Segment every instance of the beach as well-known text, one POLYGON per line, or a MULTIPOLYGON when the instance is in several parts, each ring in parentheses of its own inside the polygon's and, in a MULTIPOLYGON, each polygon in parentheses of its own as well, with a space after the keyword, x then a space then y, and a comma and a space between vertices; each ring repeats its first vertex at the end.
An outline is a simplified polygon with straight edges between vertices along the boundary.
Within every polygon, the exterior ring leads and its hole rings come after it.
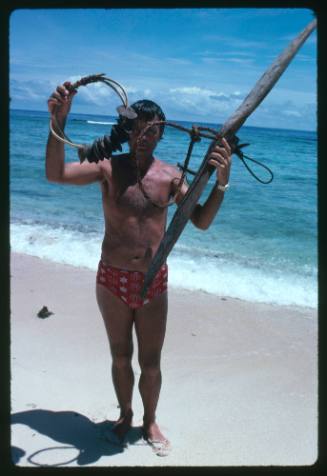
POLYGON ((158 457, 141 438, 142 406, 137 387, 139 372, 136 340, 133 362, 136 378, 133 404, 134 408, 133 427, 127 437, 126 447, 109 444, 103 437, 103 430, 118 417, 119 411, 111 379, 111 359, 105 330, 95 297, 95 272, 87 268, 68 265, 20 253, 11 253, 11 395, 12 418, 11 437, 13 462, 20 466, 101 466, 106 467, 163 466, 263 466, 313 465, 317 458, 317 385, 317 310, 309 307, 267 304, 174 287, 169 288, 169 307, 167 331, 162 357, 163 381, 157 416, 163 432, 171 442, 172 450, 168 457, 158 457), (43 320, 36 315, 44 305, 54 313, 43 320))

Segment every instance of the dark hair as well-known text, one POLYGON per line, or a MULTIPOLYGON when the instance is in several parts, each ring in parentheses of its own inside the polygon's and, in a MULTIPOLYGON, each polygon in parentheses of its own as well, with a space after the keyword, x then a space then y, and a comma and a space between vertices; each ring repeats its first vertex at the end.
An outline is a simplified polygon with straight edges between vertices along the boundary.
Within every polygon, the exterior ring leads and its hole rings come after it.
MULTIPOLYGON (((165 115, 160 106, 150 100, 145 99, 137 101, 130 106, 137 114, 139 118, 144 120, 149 121, 153 120, 155 116, 159 116, 158 117, 160 121, 165 121, 166 119, 165 115)), ((162 136, 165 126, 160 124, 160 130, 162 136)))

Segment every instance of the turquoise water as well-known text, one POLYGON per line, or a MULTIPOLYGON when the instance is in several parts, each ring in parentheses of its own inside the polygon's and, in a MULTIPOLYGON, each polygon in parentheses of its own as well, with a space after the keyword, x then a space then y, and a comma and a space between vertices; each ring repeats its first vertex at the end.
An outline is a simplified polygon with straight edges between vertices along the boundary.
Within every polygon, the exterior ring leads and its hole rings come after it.
MULTIPOLYGON (((317 144, 315 132, 243 127, 238 134, 242 141, 252 144, 243 151, 269 166, 274 172, 274 182, 264 186, 252 178, 238 158, 234 155, 229 190, 219 213, 211 227, 205 232, 198 230, 189 222, 169 257, 170 285, 253 301, 317 307, 317 144)), ((95 270, 99 259, 104 225, 101 207, 100 187, 96 184, 82 187, 52 184, 46 181, 44 172, 45 150, 49 127, 48 113, 42 112, 12 110, 10 124, 10 184, 11 214, 11 250, 78 266, 84 266, 95 270)), ((73 141, 89 143, 97 137, 107 133, 114 121, 114 117, 71 114, 66 131, 73 141)), ((175 129, 167 128, 156 150, 157 157, 173 164, 184 160, 188 144, 188 136, 175 129)), ((197 170, 210 142, 203 139, 195 148, 190 167, 197 170)), ((67 160, 77 160, 76 150, 67 147, 67 160)), ((204 200, 210 191, 214 178, 212 177, 200 201, 204 200)), ((254 166, 255 171, 263 178, 267 178, 266 172, 254 166)), ((169 220, 176 208, 169 207, 169 220)), ((190 123, 180 122, 189 127, 190 123)), ((214 124, 201 124, 216 127, 214 124)))

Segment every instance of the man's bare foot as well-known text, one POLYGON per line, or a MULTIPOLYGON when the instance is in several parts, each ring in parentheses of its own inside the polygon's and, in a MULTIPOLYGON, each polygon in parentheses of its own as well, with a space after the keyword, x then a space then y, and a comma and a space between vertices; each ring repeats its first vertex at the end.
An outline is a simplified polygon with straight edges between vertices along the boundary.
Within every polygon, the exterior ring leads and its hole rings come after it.
POLYGON ((125 415, 120 417, 114 425, 112 429, 112 430, 117 436, 122 441, 131 427, 131 424, 133 416, 133 412, 131 410, 125 415))
POLYGON ((106 431, 105 438, 110 442, 114 444, 123 444, 126 435, 130 429, 133 416, 132 410, 129 410, 126 415, 120 417, 114 424, 110 430, 106 431))
POLYGON ((156 422, 143 426, 143 437, 149 444, 152 448, 156 455, 161 456, 168 456, 171 449, 170 441, 163 436, 158 425, 156 422))

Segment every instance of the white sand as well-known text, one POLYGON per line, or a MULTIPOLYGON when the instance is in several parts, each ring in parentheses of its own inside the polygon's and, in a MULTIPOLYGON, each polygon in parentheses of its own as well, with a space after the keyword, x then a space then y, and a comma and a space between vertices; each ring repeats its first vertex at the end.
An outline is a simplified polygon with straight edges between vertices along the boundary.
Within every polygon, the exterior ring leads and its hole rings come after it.
POLYGON ((315 310, 267 305, 222 298, 204 293, 193 293, 181 290, 170 289, 168 325, 162 360, 163 385, 157 413, 158 422, 174 448, 167 458, 158 458, 140 437, 142 406, 137 387, 139 372, 136 355, 133 361, 136 377, 134 397, 134 426, 129 435, 127 449, 105 443, 100 434, 106 420, 114 421, 118 415, 117 403, 110 377, 111 359, 103 322, 95 300, 95 273, 89 270, 62 265, 21 254, 12 254, 11 277, 12 436, 13 458, 19 466, 49 465, 54 466, 249 466, 266 465, 313 465, 317 457, 317 314, 315 310), (37 312, 45 305, 55 314, 46 319, 37 318, 37 312))

